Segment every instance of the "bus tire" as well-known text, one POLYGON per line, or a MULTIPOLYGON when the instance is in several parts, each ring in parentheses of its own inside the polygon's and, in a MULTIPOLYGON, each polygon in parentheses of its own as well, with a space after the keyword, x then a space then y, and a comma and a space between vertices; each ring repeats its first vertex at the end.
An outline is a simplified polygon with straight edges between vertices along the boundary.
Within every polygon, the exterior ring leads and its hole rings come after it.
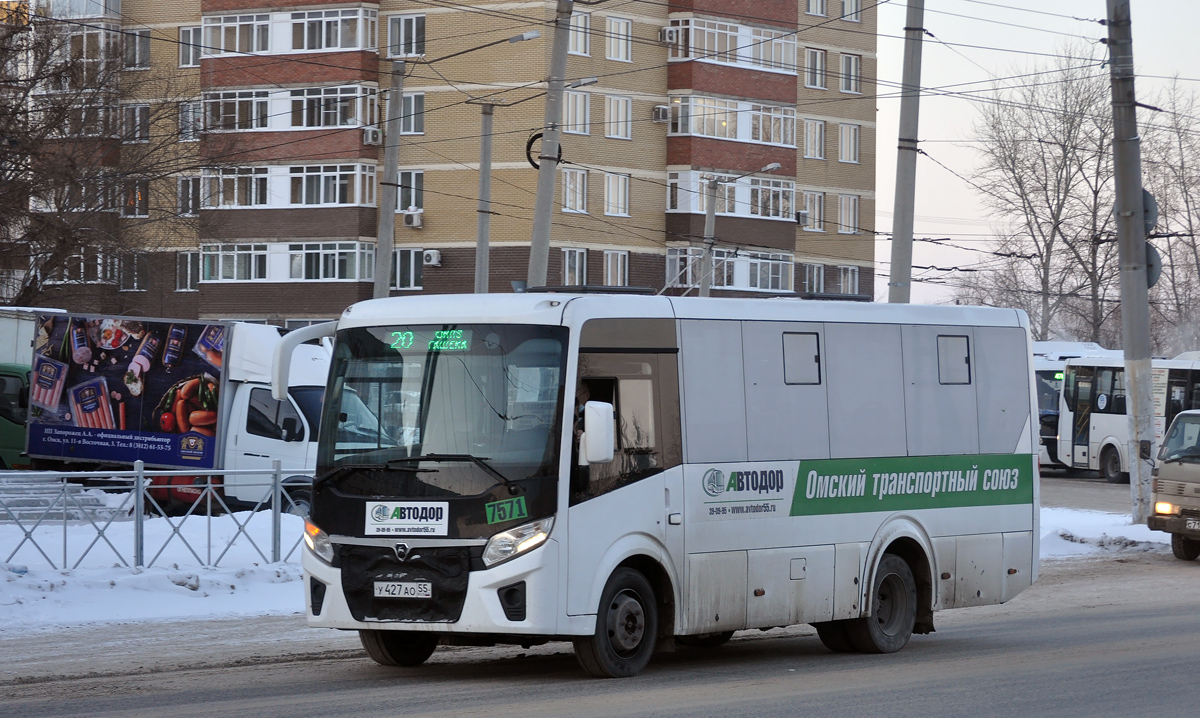
POLYGON ((850 638, 847 628, 848 621, 844 620, 812 623, 822 644, 830 651, 836 653, 850 653, 856 650, 854 645, 850 638))
POLYGON ((1200 540, 1191 539, 1180 534, 1171 534, 1171 542, 1173 555, 1178 559, 1186 561, 1193 561, 1200 557, 1200 540))
POLYGON ((433 653, 439 642, 439 636, 433 633, 405 631, 379 630, 359 630, 360 640, 366 652, 376 663, 386 666, 415 667, 425 662, 433 653))
POLYGON ((1120 456, 1118 451, 1113 446, 1108 446, 1101 453, 1099 465, 1100 465, 1100 474, 1108 483, 1117 484, 1129 482, 1129 475, 1121 471, 1120 456))
POLYGON ((675 640, 677 644, 691 647, 708 648, 715 648, 723 645, 731 639, 734 633, 732 630, 724 632, 710 633, 686 636, 677 636, 675 640))
POLYGON ((633 677, 644 669, 655 649, 657 633, 657 603, 653 589, 645 577, 634 569, 622 567, 617 569, 609 579, 601 597, 596 619, 596 630, 592 636, 574 638, 574 650, 581 667, 592 676, 604 678, 633 677))
POLYGON ((917 590, 912 571, 904 559, 894 554, 884 554, 876 570, 872 588, 871 615, 848 621, 847 632, 856 650, 862 653, 892 653, 898 651, 907 644, 915 625, 917 609, 917 590))

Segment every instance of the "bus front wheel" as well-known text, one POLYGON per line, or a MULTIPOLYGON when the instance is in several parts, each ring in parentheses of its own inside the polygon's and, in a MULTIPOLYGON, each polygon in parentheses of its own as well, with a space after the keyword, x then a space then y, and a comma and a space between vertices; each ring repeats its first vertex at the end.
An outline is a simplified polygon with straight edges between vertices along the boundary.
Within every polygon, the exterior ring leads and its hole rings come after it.
POLYGON ((911 636, 915 623, 917 608, 917 591, 912 571, 904 559, 894 554, 884 554, 877 568, 872 589, 872 610, 869 616, 848 621, 847 632, 855 648, 862 653, 893 653, 904 647, 911 636))
POLYGON ((850 653, 856 650, 850 638, 847 628, 849 621, 843 620, 814 623, 813 625, 821 642, 827 649, 835 653, 850 653))
POLYGON ((439 642, 439 636, 433 633, 383 630, 359 630, 361 643, 368 654, 377 664, 388 666, 414 667, 422 664, 432 655, 439 642))
POLYGON ((581 667, 595 677, 631 677, 641 672, 648 663, 655 648, 658 627, 656 598, 652 587, 641 573, 629 568, 618 568, 609 579, 600 601, 594 635, 574 639, 574 650, 581 667))
POLYGON ((1109 483, 1117 484, 1129 482, 1128 474, 1121 471, 1120 455, 1114 447, 1109 446, 1102 451, 1100 459, 1100 472, 1103 478, 1109 483))
POLYGON ((1172 551, 1174 556, 1178 559, 1186 561, 1193 561, 1200 557, 1200 540, 1191 539, 1179 534, 1172 534, 1172 551))

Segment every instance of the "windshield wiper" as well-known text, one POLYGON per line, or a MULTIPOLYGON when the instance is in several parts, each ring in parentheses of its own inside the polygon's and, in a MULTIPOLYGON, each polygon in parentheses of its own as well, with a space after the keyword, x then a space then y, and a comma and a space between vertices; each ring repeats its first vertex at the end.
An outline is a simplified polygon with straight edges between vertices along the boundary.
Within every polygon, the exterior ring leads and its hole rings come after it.
POLYGON ((389 468, 392 464, 416 462, 426 460, 438 462, 451 462, 456 461, 473 463, 506 487, 511 495, 517 495, 521 488, 506 477, 488 463, 490 459, 467 454, 426 454, 419 456, 397 458, 388 461, 389 468))
POLYGON ((315 477, 313 481, 314 485, 351 470, 361 470, 366 469, 373 470, 386 469, 387 467, 381 464, 339 464, 320 475, 315 477))

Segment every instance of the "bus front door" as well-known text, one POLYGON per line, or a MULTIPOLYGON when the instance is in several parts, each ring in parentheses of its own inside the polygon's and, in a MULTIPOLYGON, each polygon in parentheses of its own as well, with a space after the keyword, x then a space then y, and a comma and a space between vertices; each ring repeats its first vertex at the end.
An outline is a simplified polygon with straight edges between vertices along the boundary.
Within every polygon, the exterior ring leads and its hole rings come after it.
POLYGON ((1093 372, 1091 368, 1076 368, 1075 381, 1075 406, 1073 416, 1073 444, 1072 465, 1077 468, 1089 469, 1089 446, 1091 435, 1093 388, 1093 372))

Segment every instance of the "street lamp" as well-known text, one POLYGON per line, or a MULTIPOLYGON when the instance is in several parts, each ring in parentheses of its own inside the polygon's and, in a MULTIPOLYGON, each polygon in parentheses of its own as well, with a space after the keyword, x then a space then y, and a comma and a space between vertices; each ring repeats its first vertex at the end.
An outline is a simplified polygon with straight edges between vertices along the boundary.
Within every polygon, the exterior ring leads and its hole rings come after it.
POLYGON ((704 233, 704 245, 702 257, 699 297, 710 297, 713 269, 713 247, 715 240, 716 201, 718 185, 722 183, 731 183, 753 174, 771 172, 780 168, 780 163, 774 162, 765 166, 756 172, 750 172, 731 178, 723 179, 713 176, 707 180, 706 195, 706 211, 704 233))

